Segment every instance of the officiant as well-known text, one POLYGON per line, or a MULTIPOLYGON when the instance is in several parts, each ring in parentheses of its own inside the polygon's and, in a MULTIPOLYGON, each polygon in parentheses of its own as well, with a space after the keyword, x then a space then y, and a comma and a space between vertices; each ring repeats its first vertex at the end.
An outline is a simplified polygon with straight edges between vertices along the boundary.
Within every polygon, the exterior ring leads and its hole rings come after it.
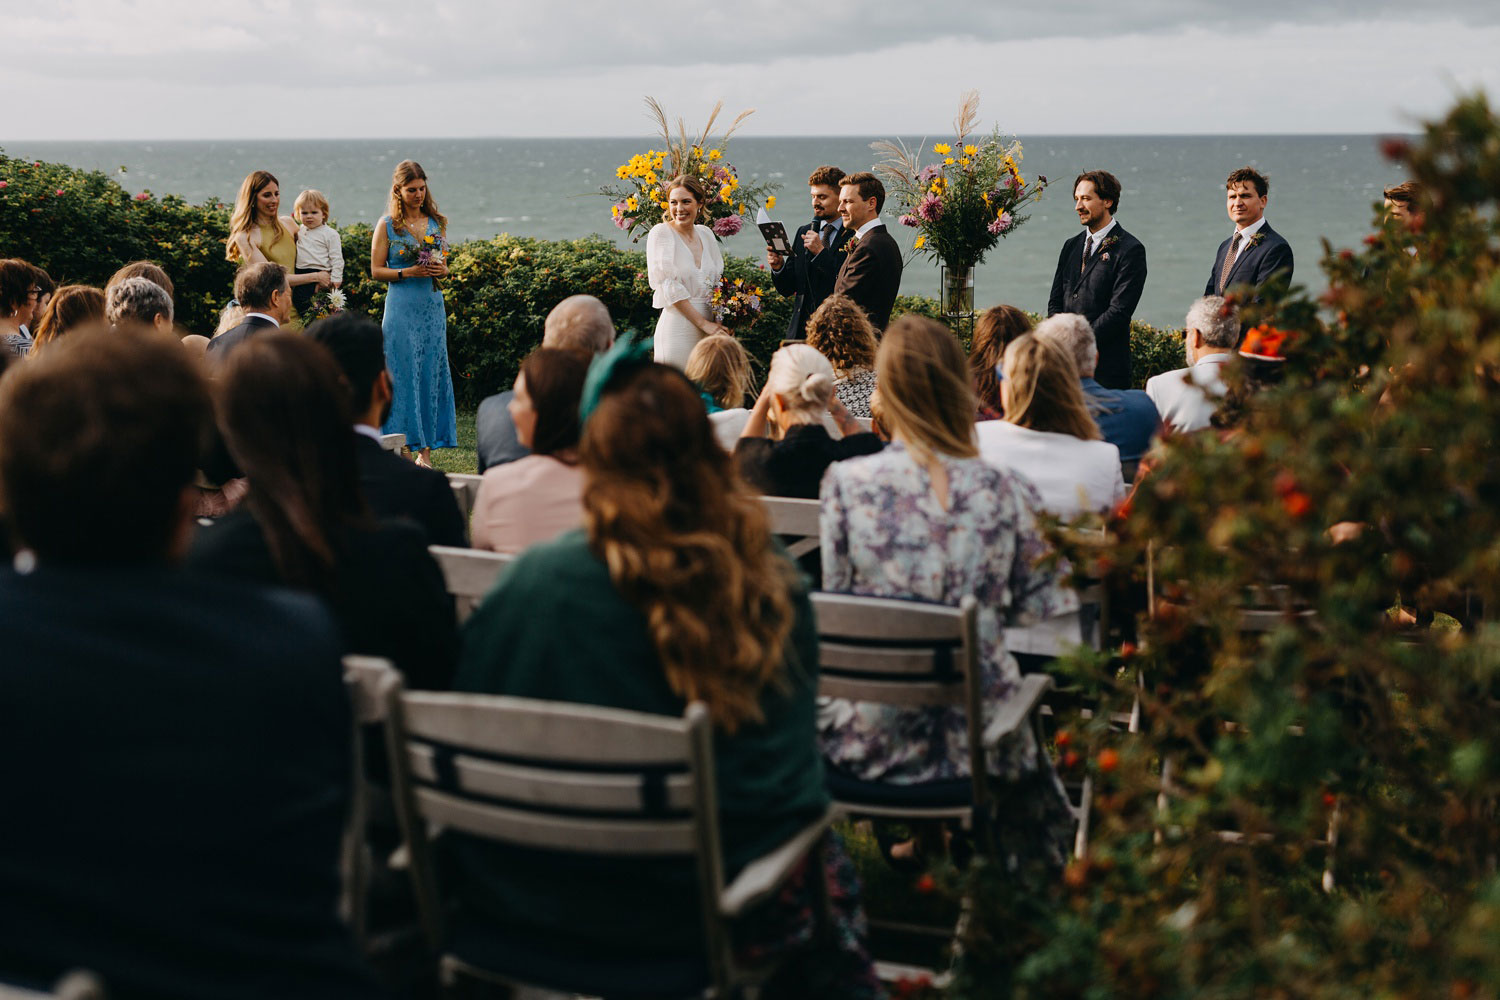
POLYGON ((838 211, 839 186, 846 173, 838 167, 824 165, 814 170, 808 179, 813 213, 813 221, 799 227, 791 241, 789 256, 778 253, 773 247, 767 246, 767 261, 775 288, 783 295, 794 296, 794 304, 784 339, 804 340, 807 320, 832 291, 843 260, 843 250, 851 235, 844 226, 838 211))

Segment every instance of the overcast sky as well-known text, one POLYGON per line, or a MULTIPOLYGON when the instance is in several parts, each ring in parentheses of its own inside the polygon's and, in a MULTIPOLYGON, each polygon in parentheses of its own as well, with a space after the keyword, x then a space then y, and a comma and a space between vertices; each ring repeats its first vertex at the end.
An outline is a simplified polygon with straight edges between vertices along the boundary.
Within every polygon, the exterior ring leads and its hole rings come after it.
POLYGON ((132 2, 0 0, 5 48, 0 143, 22 139, 283 138, 645 135, 653 130, 640 101, 648 93, 696 126, 717 97, 732 111, 756 108, 744 135, 935 134, 945 130, 963 90, 979 89, 984 122, 1018 134, 1376 132, 1409 129, 1415 118, 1440 113, 1458 92, 1482 87, 1500 101, 1500 3, 1493 0, 1265 0, 1255 5, 1176 0, 1060 0, 1028 9, 992 0, 864 0, 859 4, 758 0, 710 4, 660 0, 432 0, 416 3, 391 0, 136 0, 132 2))

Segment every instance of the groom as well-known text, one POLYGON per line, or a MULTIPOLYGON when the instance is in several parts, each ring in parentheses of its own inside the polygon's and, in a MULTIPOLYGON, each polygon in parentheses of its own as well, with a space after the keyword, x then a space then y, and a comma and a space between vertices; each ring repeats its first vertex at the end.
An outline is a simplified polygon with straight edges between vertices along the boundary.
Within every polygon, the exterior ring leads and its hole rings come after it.
POLYGON ((878 216, 886 197, 883 185, 872 172, 860 172, 843 178, 840 188, 839 209, 845 228, 854 233, 843 246, 844 257, 833 291, 848 297, 861 307, 877 331, 884 331, 898 292, 902 273, 902 255, 898 245, 878 216))

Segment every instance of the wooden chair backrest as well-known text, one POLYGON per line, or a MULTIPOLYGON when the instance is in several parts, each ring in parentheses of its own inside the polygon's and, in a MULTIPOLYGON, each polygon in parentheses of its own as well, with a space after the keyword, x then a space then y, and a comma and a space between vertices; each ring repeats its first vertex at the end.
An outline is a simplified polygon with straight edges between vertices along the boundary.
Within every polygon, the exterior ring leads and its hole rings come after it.
POLYGON ((447 477, 456 502, 459 508, 465 525, 467 526, 472 515, 482 477, 478 475, 457 473, 449 473, 447 477))
POLYGON ((429 551, 443 572, 447 592, 454 598, 457 619, 462 624, 494 586, 502 572, 516 557, 511 554, 445 546, 429 546, 429 551))
POLYGON ((406 436, 401 433, 395 433, 393 434, 384 434, 380 435, 380 444, 383 449, 394 452, 398 454, 404 449, 406 442, 406 436))
POLYGON ((817 549, 820 544, 820 504, 819 500, 771 496, 762 496, 761 500, 770 518, 772 533, 789 539, 787 549, 789 557, 796 559, 817 549))

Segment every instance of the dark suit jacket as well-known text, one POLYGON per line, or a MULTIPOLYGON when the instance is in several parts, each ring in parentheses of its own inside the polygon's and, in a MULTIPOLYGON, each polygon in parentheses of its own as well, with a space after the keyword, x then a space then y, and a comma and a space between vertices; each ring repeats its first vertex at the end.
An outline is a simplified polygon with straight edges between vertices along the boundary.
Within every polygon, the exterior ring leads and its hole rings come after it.
POLYGON ((375 515, 381 518, 405 518, 415 522, 424 529, 428 544, 463 547, 468 544, 466 526, 445 474, 436 470, 423 468, 382 448, 378 442, 364 434, 356 433, 356 455, 362 492, 375 515))
MULTIPOLYGON (((1253 245, 1240 247, 1226 286, 1248 285, 1256 290, 1274 275, 1284 272, 1288 281, 1292 278, 1294 264, 1293 253, 1289 243, 1267 223, 1250 239, 1253 245)), ((1213 268, 1205 286, 1204 295, 1222 294, 1218 281, 1233 235, 1219 245, 1213 268)))
POLYGON ((1143 291, 1147 275, 1146 251, 1142 243, 1117 223, 1102 245, 1094 250, 1085 266, 1081 258, 1086 232, 1081 232, 1065 243, 1061 251, 1049 298, 1048 315, 1075 313, 1085 316, 1093 326, 1099 353, 1095 376, 1102 385, 1123 390, 1131 385, 1129 333, 1130 321, 1143 291))
POLYGON ((883 225, 869 230, 850 250, 846 240, 842 263, 833 289, 835 293, 846 295, 862 307, 876 330, 883 330, 888 324, 891 311, 898 293, 902 274, 902 255, 898 244, 883 225))
POLYGON ((804 339, 807 320, 821 303, 833 292, 845 255, 840 251, 852 234, 848 227, 840 225, 834 237, 834 243, 815 256, 810 255, 802 243, 803 236, 813 228, 811 223, 798 227, 792 241, 793 252, 780 271, 772 272, 772 283, 783 296, 795 296, 791 316, 784 337, 788 339, 804 339))
POLYGON ((1104 387, 1095 378, 1082 378, 1082 385, 1086 400, 1105 441, 1119 448, 1121 463, 1138 461, 1148 449, 1152 438, 1160 427, 1161 419, 1154 402, 1142 389, 1115 390, 1104 387))
POLYGON ((5 649, 0 658, 0 756, 7 760, 0 840, 0 979, 44 982, 76 966, 91 969, 106 982, 111 1000, 258 1000, 271 996, 313 1000, 353 1000, 378 995, 337 912, 339 851, 351 779, 350 708, 341 677, 339 636, 325 608, 307 596, 230 581, 206 580, 166 567, 85 568, 45 564, 26 575, 0 569, 0 621, 5 622, 5 649))
POLYGON ((519 443, 514 424, 509 414, 508 405, 514 394, 512 389, 485 398, 479 405, 476 416, 476 448, 477 472, 483 474, 488 468, 518 460, 530 454, 529 449, 519 443))
MULTIPOLYGON (((338 554, 333 593, 325 596, 343 635, 343 652, 387 657, 405 674, 408 688, 443 690, 450 688, 458 650, 454 609, 440 569, 427 551, 427 538, 416 524, 400 519, 383 521, 333 541, 338 554)), ((188 568, 194 572, 267 585, 283 585, 261 526, 244 505, 196 533, 188 558, 188 568)))
POLYGON ((251 337, 264 332, 277 329, 276 324, 260 316, 250 316, 245 321, 214 337, 207 346, 206 353, 214 363, 221 363, 230 351, 240 343, 251 337))

